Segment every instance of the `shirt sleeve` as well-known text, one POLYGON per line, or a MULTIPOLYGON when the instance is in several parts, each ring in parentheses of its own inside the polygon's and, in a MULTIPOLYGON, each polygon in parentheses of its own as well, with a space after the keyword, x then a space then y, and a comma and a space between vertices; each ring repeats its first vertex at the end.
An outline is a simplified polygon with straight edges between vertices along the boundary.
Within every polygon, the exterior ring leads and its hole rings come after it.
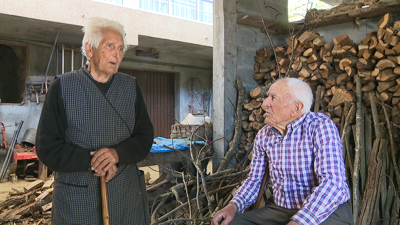
POLYGON ((264 175, 266 162, 266 155, 262 145, 263 141, 262 139, 265 138, 265 134, 261 134, 263 130, 258 133, 254 142, 253 157, 250 166, 250 172, 248 178, 244 180, 239 188, 235 193, 233 198, 230 203, 236 204, 237 210, 237 214, 239 214, 245 209, 249 207, 255 203, 260 189, 262 180, 264 175))
POLYGON ((59 79, 55 79, 50 86, 44 102, 37 130, 36 141, 36 149, 39 159, 53 171, 62 172, 87 172, 90 168, 90 159, 91 161, 90 151, 72 144, 67 140, 65 132, 67 127, 67 122, 66 115, 60 93, 60 84, 59 79))
POLYGON ((291 218, 300 224, 319 224, 323 222, 337 209, 339 205, 345 203, 350 197, 349 190, 346 181, 346 173, 342 153, 343 149, 337 128, 330 118, 319 123, 315 130, 313 137, 315 157, 314 169, 318 180, 319 185, 313 189, 311 194, 306 198, 301 209, 291 218))

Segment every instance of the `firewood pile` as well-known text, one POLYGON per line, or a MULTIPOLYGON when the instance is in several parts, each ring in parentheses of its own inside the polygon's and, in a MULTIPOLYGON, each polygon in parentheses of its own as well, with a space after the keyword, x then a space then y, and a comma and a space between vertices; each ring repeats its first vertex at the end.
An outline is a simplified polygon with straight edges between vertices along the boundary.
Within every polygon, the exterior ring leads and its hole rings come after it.
POLYGON ((351 203, 357 224, 369 224, 373 221, 384 220, 388 224, 398 220, 400 201, 398 192, 400 185, 400 175, 397 163, 398 157, 397 153, 400 141, 399 131, 400 117, 400 21, 391 21, 391 14, 385 14, 377 24, 377 31, 370 32, 360 43, 356 44, 345 34, 332 39, 332 43, 328 42, 319 34, 313 31, 305 31, 300 35, 294 35, 286 39, 287 45, 263 48, 256 52, 253 78, 257 82, 258 86, 252 90, 244 100, 242 118, 242 125, 243 133, 240 138, 239 150, 236 157, 243 157, 250 149, 256 134, 264 125, 264 111, 261 105, 273 81, 281 77, 294 77, 309 83, 315 94, 315 99, 312 111, 324 113, 333 119, 341 134, 349 186, 352 190, 352 198, 351 203))
POLYGON ((54 178, 52 175, 47 181, 39 180, 32 182, 23 188, 23 191, 21 191, 14 189, 10 192, 8 197, 4 202, 0 202, 0 224, 31 224, 44 225, 51 224, 51 219, 52 197, 54 178))

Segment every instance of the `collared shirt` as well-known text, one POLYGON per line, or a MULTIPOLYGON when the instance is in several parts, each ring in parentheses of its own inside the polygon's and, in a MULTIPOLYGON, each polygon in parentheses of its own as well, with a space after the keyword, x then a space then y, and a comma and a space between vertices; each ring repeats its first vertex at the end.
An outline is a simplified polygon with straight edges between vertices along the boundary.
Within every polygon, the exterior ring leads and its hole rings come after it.
POLYGON ((269 163, 270 176, 275 204, 286 209, 300 209, 291 219, 301 224, 319 224, 326 220, 339 206, 350 199, 350 192, 346 180, 346 172, 342 153, 343 149, 339 133, 336 126, 331 119, 324 114, 309 112, 287 125, 287 133, 284 137, 274 128, 268 125, 262 128, 256 136, 249 176, 236 192, 231 202, 237 206, 238 213, 254 204, 258 195, 267 159, 269 163))

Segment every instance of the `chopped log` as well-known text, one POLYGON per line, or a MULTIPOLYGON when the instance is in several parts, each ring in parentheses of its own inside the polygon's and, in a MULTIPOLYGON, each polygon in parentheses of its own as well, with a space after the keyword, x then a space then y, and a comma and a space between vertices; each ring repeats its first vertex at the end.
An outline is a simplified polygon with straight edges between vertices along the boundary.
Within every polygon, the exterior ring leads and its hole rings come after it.
POLYGON ((377 26, 380 28, 385 28, 389 26, 391 22, 391 17, 390 13, 388 13, 384 15, 378 23, 377 26))
POLYGON ((397 75, 393 74, 393 69, 385 69, 387 70, 383 70, 376 78, 376 80, 381 81, 388 81, 392 80, 396 78, 396 76, 397 75))
POLYGON ((395 36, 391 36, 387 39, 387 43, 392 46, 396 46, 399 42, 399 37, 395 36))
POLYGON ((398 90, 394 93, 393 94, 394 97, 400 97, 400 89, 398 90))
POLYGON ((269 59, 274 58, 274 55, 273 48, 270 46, 266 47, 264 47, 264 48, 257 51, 256 52, 257 56, 259 56, 264 57, 269 59))
POLYGON ((347 45, 354 45, 353 41, 347 36, 349 35, 344 34, 336 38, 332 39, 333 44, 336 45, 342 45, 340 46, 347 45))
POLYGON ((346 57, 348 58, 344 58, 340 60, 339 64, 339 68, 343 71, 346 66, 355 66, 356 62, 357 64, 358 58, 354 57, 346 57))
POLYGON ((316 38, 320 36, 318 35, 312 31, 306 31, 301 35, 300 36, 298 39, 301 45, 303 45, 307 42, 311 42, 316 38))
POLYGON ((383 28, 378 28, 377 35, 377 37, 378 41, 383 40, 384 35, 386 30, 383 28))
POLYGON ((392 95, 386 92, 383 92, 379 94, 380 98, 384 101, 386 102, 390 100, 392 96, 392 95))
POLYGON ((306 49, 303 53, 303 56, 308 57, 309 57, 316 51, 312 48, 310 48, 306 49))
POLYGON ((375 51, 374 56, 373 54, 373 58, 377 59, 381 59, 385 58, 385 57, 384 53, 383 53, 379 51, 375 51))
POLYGON ((285 67, 289 65, 289 60, 285 58, 279 57, 278 58, 278 63, 282 66, 280 67, 285 67))
MULTIPOLYGON (((398 64, 400 64, 400 55, 396 56, 390 56, 386 57, 389 58, 387 59, 394 62, 398 64)), ((393 67, 395 67, 394 65, 393 67)))
POLYGON ((298 39, 294 36, 290 37, 285 39, 285 40, 288 45, 288 46, 293 48, 294 45, 294 48, 296 48, 298 43, 299 43, 298 39))
POLYGON ((380 59, 376 65, 377 68, 381 69, 385 69, 392 68, 396 67, 396 64, 394 63, 395 62, 389 59, 381 59, 381 61, 380 59))
POLYGON ((324 45, 326 42, 324 38, 325 37, 320 36, 318 37, 316 37, 312 42, 313 44, 319 47, 325 46, 324 45))
POLYGON ((267 59, 265 57, 259 56, 255 56, 254 59, 255 62, 258 63, 262 63, 267 59))
POLYGON ((389 88, 394 86, 395 84, 396 86, 396 82, 394 81, 391 81, 387 82, 378 82, 377 92, 378 91, 380 93, 387 90, 389 88))
POLYGON ((320 63, 318 62, 314 62, 310 64, 308 64, 308 68, 313 71, 315 71, 320 65, 320 63))
POLYGON ((310 64, 319 60, 317 55, 314 53, 306 60, 308 61, 305 61, 309 64, 310 64))
POLYGON ((306 78, 310 77, 311 73, 312 75, 312 71, 307 68, 309 67, 302 67, 302 68, 299 73, 299 77, 300 76, 304 78, 306 78))
POLYGON ((389 41, 388 41, 390 37, 391 37, 393 33, 393 29, 389 27, 388 26, 385 30, 385 33, 383 39, 385 42, 386 43, 390 44, 389 43, 389 41))
POLYGON ((260 65, 259 63, 255 63, 255 64, 253 68, 253 72, 255 73, 259 73, 259 69, 260 65))
POLYGON ((254 99, 248 104, 254 109, 256 109, 261 107, 262 103, 262 102, 257 101, 254 99))
POLYGON ((392 105, 396 105, 396 104, 400 103, 400 97, 393 97, 392 100, 392 105))
POLYGON ((380 76, 381 72, 382 71, 378 68, 376 68, 371 72, 371 76, 375 77, 380 76))
POLYGON ((35 199, 36 202, 38 202, 45 198, 50 194, 53 192, 54 188, 50 188, 48 189, 41 194, 37 197, 35 199))
POLYGON ((339 118, 343 117, 342 116, 343 111, 341 106, 339 105, 340 106, 336 106, 333 111, 335 115, 339 118))
POLYGON ((259 69, 259 73, 267 73, 275 69, 276 63, 275 59, 270 61, 265 61, 264 63, 260 64, 259 69))
POLYGON ((348 81, 350 80, 350 76, 346 73, 343 73, 339 74, 336 78, 336 82, 335 80, 336 85, 340 85, 344 84, 348 81))
POLYGON ((369 50, 365 50, 362 55, 363 58, 368 60, 372 58, 373 55, 374 57, 375 50, 373 49, 367 49, 369 50))
POLYGON ((42 211, 44 212, 50 210, 52 207, 52 202, 49 203, 42 206, 42 211))
POLYGON ((257 73, 253 75, 253 79, 257 81, 259 81, 263 79, 264 78, 264 74, 260 73, 257 73))
POLYGON ((394 68, 393 73, 397 75, 400 75, 400 66, 398 66, 394 68))
POLYGON ((328 42, 327 41, 324 45, 325 50, 328 52, 330 52, 331 51, 333 46, 332 45, 332 44, 328 42))
POLYGON ((387 56, 392 56, 398 54, 392 49, 385 48, 384 54, 387 56))
POLYGON ((332 87, 333 97, 330 103, 328 104, 335 106, 335 107, 345 102, 346 101, 350 102, 354 102, 354 98, 349 92, 344 89, 332 87))
POLYGON ((357 64, 356 62, 356 66, 357 70, 373 70, 374 66, 372 62, 370 61, 372 60, 367 60, 363 58, 359 58, 357 64))
POLYGON ((397 84, 400 85, 400 78, 399 78, 397 79, 396 80, 397 84))
POLYGON ((394 86, 387 89, 387 91, 388 91, 393 93, 399 90, 400 89, 400 85, 394 85, 394 86))
POLYGON ((260 94, 262 90, 263 89, 259 86, 258 86, 250 91, 250 96, 253 98, 257 98, 260 94))
POLYGON ((376 50, 382 53, 384 53, 385 49, 388 45, 388 44, 383 42, 383 40, 379 40, 377 47, 376 45, 376 50))
POLYGON ((334 45, 334 46, 331 52, 332 52, 332 55, 339 56, 343 56, 348 52, 343 48, 340 46, 342 45, 334 45))
POLYGON ((400 43, 396 44, 392 49, 393 50, 398 54, 400 54, 400 43))
POLYGON ((25 193, 26 193, 32 190, 39 188, 43 186, 44 182, 43 180, 37 180, 33 182, 24 187, 24 189, 25 193))
POLYGON ((42 189, 46 189, 51 187, 53 185, 54 181, 54 175, 51 175, 47 181, 46 181, 42 187, 42 189))
POLYGON ((376 86, 374 82, 369 82, 364 86, 362 87, 361 91, 364 92, 369 92, 373 90, 374 90, 374 89, 376 86))
POLYGON ((376 31, 375 34, 373 37, 372 35, 369 43, 369 49, 373 50, 374 49, 375 49, 378 44, 379 41, 378 40, 377 36, 374 36, 376 35, 376 31))

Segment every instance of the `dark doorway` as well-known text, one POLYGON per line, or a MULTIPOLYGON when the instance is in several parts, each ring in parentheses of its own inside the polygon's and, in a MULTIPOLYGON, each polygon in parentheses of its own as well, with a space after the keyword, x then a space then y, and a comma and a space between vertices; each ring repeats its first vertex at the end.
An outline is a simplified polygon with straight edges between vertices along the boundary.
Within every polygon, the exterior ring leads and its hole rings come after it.
POLYGON ((10 43, 0 42, 0 95, 1 103, 21 103, 23 100, 23 95, 25 91, 25 82, 27 74, 26 69, 26 64, 27 46, 23 45, 19 45, 10 43))
POLYGON ((124 69, 119 69, 120 72, 128 74, 133 76, 137 79, 143 93, 146 104, 147 109, 150 115, 151 120, 153 124, 155 133, 155 137, 159 137, 170 138, 171 126, 175 123, 174 120, 174 75, 171 73, 167 73, 147 71, 143 71, 124 69))

